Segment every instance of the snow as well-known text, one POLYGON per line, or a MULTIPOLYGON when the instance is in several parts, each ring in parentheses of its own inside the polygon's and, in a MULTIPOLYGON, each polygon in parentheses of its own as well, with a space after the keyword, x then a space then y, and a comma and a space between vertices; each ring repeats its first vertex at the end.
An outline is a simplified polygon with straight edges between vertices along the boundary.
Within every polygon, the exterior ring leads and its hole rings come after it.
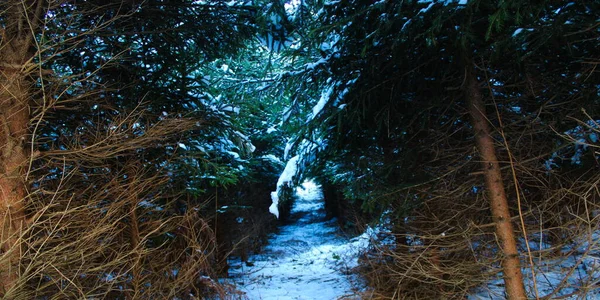
POLYGON ((313 107, 312 111, 312 115, 311 119, 313 119, 320 113, 327 103, 331 97, 331 95, 333 92, 334 87, 332 84, 330 87, 322 92, 321 97, 318 103, 313 107))
POLYGON ((422 14, 420 13, 425 13, 430 9, 432 8, 435 3, 436 2, 431 2, 428 6, 428 7, 421 9, 417 15, 422 14))
POLYGON ((292 112, 292 108, 290 107, 286 109, 285 109, 282 114, 282 124, 288 121, 290 117, 292 112))
MULTIPOLYGON (((554 152, 551 157, 546 160, 545 165, 549 171, 558 164, 553 160, 556 158, 569 159, 573 165, 580 165, 582 156, 587 153, 591 148, 597 148, 598 136, 600 133, 600 120, 594 120, 593 119, 582 123, 579 125, 563 133, 563 138, 570 144, 565 148, 566 150, 554 152)), ((599 153, 595 152, 595 156, 597 159, 599 153)))
POLYGON ((252 144, 250 139, 249 138, 249 137, 238 131, 234 131, 233 133, 239 137, 242 141, 242 143, 245 147, 245 148, 248 152, 253 153, 256 149, 256 147, 252 144))
POLYGON ((522 33, 523 31, 527 31, 531 32, 535 29, 529 28, 518 28, 513 32, 512 36, 515 37, 522 33))
POLYGON ((322 43, 320 49, 325 52, 331 51, 335 52, 339 49, 338 48, 334 46, 339 42, 341 38, 339 34, 335 33, 333 33, 328 36, 328 40, 322 43))
POLYGON ((249 260, 250 264, 230 261, 230 275, 247 299, 340 299, 359 299, 356 290, 363 286, 354 275, 350 275, 349 269, 357 265, 358 254, 368 243, 367 238, 361 237, 351 240, 340 235, 335 220, 326 220, 323 197, 320 187, 312 182, 306 182, 295 190, 298 198, 291 212, 291 219, 293 223, 282 227, 279 233, 270 237, 269 244, 262 254, 251 256, 249 260))
POLYGON ((284 3, 284 7, 286 12, 289 16, 293 16, 297 10, 301 3, 300 0, 290 0, 292 1, 287 1, 284 3))
POLYGON ((239 153, 232 151, 224 151, 233 157, 234 159, 239 160, 242 158, 240 156, 239 153))
POLYGON ((222 111, 231 112, 235 114, 239 114, 240 113, 240 109, 241 108, 230 105, 224 105, 221 109, 222 111))
POLYGON ((260 157, 260 158, 268 160, 279 164, 283 164, 281 160, 279 158, 272 154, 268 154, 260 157))
POLYGON ((112 273, 105 273, 103 277, 102 276, 102 280, 106 282, 110 282, 116 279, 117 275, 116 277, 115 274, 111 272, 112 273))
MULTIPOLYGON (((312 109, 312 113, 309 117, 309 121, 313 120, 324 108, 329 102, 332 97, 335 88, 343 84, 344 83, 338 82, 334 82, 330 84, 331 78, 328 79, 329 86, 321 92, 321 96, 319 100, 316 105, 312 109)), ((358 79, 359 72, 353 75, 357 77, 348 81, 343 85, 344 89, 336 93, 335 98, 333 105, 339 106, 339 103, 349 91, 349 87, 353 85, 358 79)))
POLYGON ((279 198, 279 192, 284 185, 289 185, 292 183, 293 177, 296 173, 297 169, 297 164, 300 156, 295 156, 290 159, 287 163, 285 168, 283 172, 280 176, 277 183, 276 191, 272 192, 271 193, 272 204, 269 208, 269 212, 273 214, 279 219, 279 212, 278 208, 279 198))
POLYGON ((519 28, 515 30, 512 36, 514 36, 512 37, 516 36, 523 31, 523 28, 519 28))
POLYGON ((239 131, 234 131, 234 135, 235 134, 241 138, 245 140, 249 140, 248 136, 245 135, 239 131))
MULTIPOLYGON (((552 258, 541 258, 543 251, 550 251, 554 246, 543 241, 540 234, 530 236, 528 241, 531 251, 542 251, 539 257, 534 257, 533 261, 535 273, 535 285, 530 264, 525 261, 522 266, 525 288, 530 298, 568 299, 600 299, 600 289, 597 284, 600 280, 600 259, 598 255, 600 251, 600 232, 597 225, 594 229, 580 238, 575 238, 573 242, 560 249, 561 254, 552 258), (533 287, 537 287, 537 293, 533 287)), ((471 300, 480 299, 505 299, 504 283, 501 272, 497 277, 475 291, 467 298, 471 300)), ((518 243, 524 248, 525 240, 521 238, 518 243)))
POLYGON ((221 69, 222 71, 226 73, 235 74, 229 67, 227 64, 222 64, 221 69))
POLYGON ((149 208, 151 208, 157 211, 162 211, 163 209, 161 206, 157 205, 146 200, 143 200, 138 203, 138 206, 149 208))
POLYGON ((404 31, 405 27, 409 25, 411 23, 412 19, 410 19, 406 21, 403 25, 401 29, 401 31, 404 31))
MULTIPOLYGON (((384 217, 376 228, 368 227, 364 234, 351 239, 340 235, 335 220, 326 220, 322 193, 319 186, 312 182, 306 182, 296 189, 297 200, 292 210, 291 219, 292 223, 282 227, 279 233, 271 236, 269 242, 263 253, 251 256, 247 264, 237 261, 230 260, 231 275, 238 289, 249 299, 360 299, 358 294, 365 290, 365 284, 353 271, 359 264, 358 258, 374 244, 393 245, 394 240, 386 240, 390 235, 386 227, 390 221, 384 217)), ((539 296, 565 299, 600 299, 600 289, 596 286, 600 280, 599 231, 594 231, 589 238, 584 238, 561 251, 570 255, 555 259, 535 260, 535 279, 539 296), (584 288, 588 294, 583 298, 578 295, 584 288), (558 286, 564 287, 554 293, 558 286)), ((471 293, 466 299, 505 299, 504 284, 501 272, 497 277, 471 293)), ((543 251, 553 248, 536 234, 530 236, 529 244, 532 251, 543 251)), ((525 263, 522 268, 529 297, 536 297, 533 287, 533 277, 529 266, 525 263)), ((520 245, 525 244, 526 240, 520 239, 520 245)))
MULTIPOLYGON (((446 0, 442 2, 445 5, 456 2, 459 5, 467 5, 468 1, 469 0, 446 0)), ((427 9, 426 8, 425 12, 431 8, 431 5, 439 1, 431 0, 419 0, 418 3, 431 3, 427 9)), ((424 12, 422 8, 421 12, 424 12)))
POLYGON ((279 217, 279 212, 278 207, 279 201, 278 192, 277 191, 271 192, 270 197, 271 195, 272 203, 269 207, 269 212, 276 216, 278 219, 279 217))
POLYGON ((291 150, 294 145, 294 143, 293 139, 290 139, 286 144, 284 151, 284 157, 282 158, 287 159, 289 156, 289 154, 291 150))
POLYGON ((305 65, 306 70, 312 70, 316 68, 316 67, 320 65, 328 63, 327 62, 327 60, 323 58, 321 58, 321 59, 314 63, 309 63, 305 65))
POLYGON ((287 163, 285 168, 283 172, 280 176, 277 183, 277 187, 279 188, 286 184, 290 184, 297 170, 297 165, 299 158, 299 156, 293 156, 287 163))
MULTIPOLYGON (((536 282, 538 294, 540 298, 546 298, 551 295, 551 299, 600 299, 600 290, 595 287, 587 292, 584 298, 579 294, 582 288, 589 289, 590 285, 593 287, 600 277, 598 258, 591 255, 582 256, 580 255, 573 255, 560 260, 545 260, 536 263, 536 282), (554 293, 557 287, 563 287, 554 293), (572 268, 575 271, 568 273, 572 268)), ((501 278, 502 274, 496 279, 492 280, 468 297, 469 300, 495 299, 505 299, 504 288, 504 282, 501 278)), ((536 297, 533 287, 533 282, 530 268, 526 266, 522 268, 526 289, 531 299, 536 297)))

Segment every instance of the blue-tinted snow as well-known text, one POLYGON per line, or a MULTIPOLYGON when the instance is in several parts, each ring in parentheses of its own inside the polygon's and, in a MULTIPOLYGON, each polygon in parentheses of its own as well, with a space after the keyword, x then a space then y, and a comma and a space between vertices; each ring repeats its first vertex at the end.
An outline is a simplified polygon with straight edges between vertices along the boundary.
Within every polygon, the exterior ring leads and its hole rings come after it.
POLYGON ((290 139, 286 144, 284 151, 284 157, 282 158, 286 159, 288 158, 291 150, 294 144, 294 140, 292 139, 290 139))
POLYGON ((597 142, 599 141, 598 134, 600 134, 600 125, 599 127, 600 120, 589 120, 586 122, 582 122, 581 125, 575 127, 565 132, 564 135, 565 140, 571 144, 562 151, 566 150, 569 156, 565 157, 566 155, 561 152, 554 152, 551 157, 546 160, 545 165, 548 170, 558 166, 553 159, 559 158, 571 160, 571 164, 577 165, 581 164, 581 159, 583 155, 589 151, 589 147, 598 148, 597 142))
MULTIPOLYGON (((526 242, 532 252, 534 273, 524 257, 522 268, 525 286, 529 298, 570 299, 574 300, 585 299, 600 299, 600 260, 598 256, 600 252, 600 230, 597 218, 598 214, 593 212, 589 215, 590 229, 577 234, 578 238, 574 238, 569 245, 557 250, 562 255, 554 255, 550 258, 545 257, 552 251, 553 245, 548 242, 542 234, 534 232, 530 233, 527 242, 522 238, 518 241, 523 253, 527 253, 526 242), (537 287, 537 291, 533 287, 537 287)), ((468 298, 469 300, 484 299, 506 299, 504 292, 504 283, 501 272, 496 278, 474 291, 468 298)))
POLYGON ((320 187, 311 182, 307 182, 295 190, 298 198, 292 210, 291 215, 292 224, 281 227, 280 232, 271 236, 269 242, 263 253, 250 257, 251 266, 244 265, 238 261, 230 261, 232 266, 230 274, 234 279, 238 289, 245 293, 246 299, 341 299, 360 299, 355 292, 357 286, 362 287, 353 275, 348 275, 350 269, 357 265, 357 259, 359 252, 364 250, 369 243, 369 237, 361 237, 351 240, 340 235, 335 220, 326 221, 323 197, 320 187))
POLYGON ((281 189, 284 185, 288 185, 292 184, 293 177, 296 173, 298 165, 299 156, 295 156, 288 161, 284 170, 280 176, 277 183, 276 191, 272 192, 271 193, 272 204, 269 208, 269 212, 273 214, 279 219, 279 212, 278 208, 279 198, 279 193, 281 189))
MULTIPOLYGON (((457 3, 460 5, 466 5, 468 2, 468 0, 446 0, 442 2, 444 3, 442 4, 447 5, 451 3, 457 3)), ((418 3, 435 3, 440 1, 434 0, 419 0, 418 3)))
POLYGON ((269 208, 269 212, 276 216, 278 219, 279 217, 279 209, 278 211, 279 198, 278 191, 274 191, 270 193, 270 198, 271 196, 272 203, 269 208))
POLYGON ((401 31, 404 31, 405 27, 409 25, 411 23, 412 19, 408 19, 403 25, 401 29, 401 31))
POLYGON ((157 211, 162 211, 163 209, 161 206, 157 205, 146 200, 143 200, 138 203, 138 206, 149 208, 151 208, 157 211))
POLYGON ((528 31, 530 32, 535 30, 531 28, 518 28, 514 31, 512 36, 515 37, 517 36, 524 31, 528 31))
POLYGON ((436 2, 431 2, 427 7, 420 10, 419 13, 416 14, 418 15, 422 13, 425 13, 430 9, 432 8, 435 3, 436 2))
POLYGON ((282 162, 279 158, 272 154, 267 154, 269 155, 264 155, 260 157, 260 158, 272 161, 273 162, 280 164, 282 164, 282 162))
POLYGON ((221 107, 221 111, 232 112, 236 114, 239 114, 240 112, 240 108, 232 105, 225 105, 221 107))
POLYGON ((301 3, 301 1, 299 0, 292 0, 284 2, 284 6, 285 10, 289 17, 290 17, 294 16, 297 10, 301 3))
POLYGON ((514 36, 512 37, 516 36, 523 31, 523 28, 519 28, 515 30, 512 36, 514 36))
POLYGON ((308 63, 305 65, 305 69, 307 70, 311 70, 320 65, 323 64, 327 63, 327 60, 324 58, 322 58, 317 61, 318 62, 312 63, 308 63))
POLYGON ((322 110, 325 106, 329 100, 333 92, 334 86, 332 85, 327 89, 322 91, 321 97, 318 103, 313 107, 311 119, 315 118, 322 110))
MULTIPOLYGON (((582 299, 591 300, 600 298, 600 290, 596 285, 600 280, 600 264, 598 258, 593 255, 585 255, 576 253, 563 258, 550 260, 544 259, 540 260, 534 258, 535 270, 535 286, 537 286, 537 296, 534 287, 531 269, 528 265, 523 266, 522 270, 526 288, 529 298, 533 299, 537 297, 555 299, 582 299), (560 290, 555 289, 562 286, 560 290)), ((504 292, 504 283, 501 272, 497 278, 488 282, 485 286, 481 287, 468 296, 468 300, 499 299, 506 299, 504 292)))
POLYGON ((227 153, 233 157, 234 159, 239 160, 240 158, 240 157, 239 153, 232 151, 226 151, 226 153, 227 153))

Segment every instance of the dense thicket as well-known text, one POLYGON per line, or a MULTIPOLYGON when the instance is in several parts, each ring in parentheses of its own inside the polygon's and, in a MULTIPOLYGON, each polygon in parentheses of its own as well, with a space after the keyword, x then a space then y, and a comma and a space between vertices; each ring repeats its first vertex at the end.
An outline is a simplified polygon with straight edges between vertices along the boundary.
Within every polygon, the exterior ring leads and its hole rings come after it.
POLYGON ((584 275, 581 268, 597 251, 599 110, 598 2, 473 0, 467 1, 224 1, 158 0, 136 1, 81 1, 11 0, 0 3, 0 296, 11 299, 80 298, 178 298, 235 297, 235 291, 214 279, 227 274, 228 262, 233 256, 247 261, 248 253, 259 250, 276 219, 268 211, 273 200, 279 198, 280 218, 285 219, 292 202, 292 182, 311 178, 322 184, 330 216, 338 216, 344 229, 359 230, 368 225, 387 236, 361 258, 362 271, 372 288, 371 296, 386 298, 462 298, 504 278, 501 291, 490 290, 489 295, 523 298, 522 286, 529 297, 583 295, 596 288, 598 268, 588 267, 584 275), (567 268, 558 282, 544 283, 546 270, 567 268), (286 175, 285 183, 275 186, 286 164, 297 176, 286 175))
POLYGON ((275 218, 268 213, 269 195, 283 166, 276 160, 262 157, 275 148, 269 141, 257 152, 248 135, 264 124, 239 121, 240 110, 248 119, 264 117, 265 112, 254 110, 258 100, 237 103, 233 94, 226 94, 227 70, 219 65, 219 59, 230 59, 263 33, 261 3, 226 1, 6 1, 0 5, 2 89, 0 105, 3 127, 11 127, 3 134, 2 187, 2 216, 3 220, 0 295, 8 299, 108 297, 112 299, 139 298, 206 297, 227 292, 215 279, 227 269, 227 257, 239 248, 243 257, 250 247, 258 247, 275 218))
MULTIPOLYGON (((460 298, 497 274, 499 263, 513 257, 499 250, 505 243, 493 230, 503 220, 492 217, 482 175, 492 168, 481 168, 481 148, 477 150, 471 117, 470 90, 474 89, 482 95, 486 107, 474 111, 483 113, 490 127, 503 177, 522 262, 529 277, 543 268, 542 263, 534 264, 532 257, 546 257, 554 263, 566 256, 599 225, 592 208, 597 205, 597 192, 593 191, 597 156, 593 150, 597 142, 598 73, 595 68, 598 56, 597 4, 548 1, 527 4, 498 1, 433 2, 425 1, 351 1, 322 4, 321 10, 313 16, 317 24, 298 46, 297 54, 312 53, 312 61, 297 78, 317 78, 322 92, 321 101, 312 102, 318 110, 308 119, 310 133, 325 141, 326 146, 312 149, 315 156, 307 156, 307 174, 319 176, 324 184, 342 192, 337 201, 342 210, 349 208, 346 202, 354 202, 388 225, 396 240, 375 250, 367 272, 379 295, 387 297, 441 297, 460 298), (547 245, 536 251, 523 242, 524 238, 547 245)), ((574 286, 568 279, 553 288, 555 293, 576 290, 584 295, 591 286, 592 277, 584 277, 574 286)), ((537 296, 531 287, 529 296, 537 296)))

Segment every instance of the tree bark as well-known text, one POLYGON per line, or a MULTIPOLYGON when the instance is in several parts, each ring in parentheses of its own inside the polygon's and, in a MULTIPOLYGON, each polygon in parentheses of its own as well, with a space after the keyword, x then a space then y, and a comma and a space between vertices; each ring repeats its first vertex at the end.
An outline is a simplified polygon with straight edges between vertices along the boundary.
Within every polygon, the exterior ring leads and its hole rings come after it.
POLYGON ((0 28, 0 220, 1 224, 0 241, 0 297, 5 297, 16 286, 19 276, 19 262, 22 250, 21 245, 22 233, 26 225, 24 202, 27 194, 24 179, 24 169, 28 162, 28 155, 24 147, 30 119, 29 99, 31 94, 31 84, 27 70, 33 55, 31 50, 33 45, 33 32, 39 23, 38 18, 43 7, 43 1, 8 1, 0 6, 0 12, 5 22, 4 28, 0 28))
POLYGON ((485 108, 478 82, 471 71, 473 67, 471 63, 467 64, 465 92, 469 110, 472 119, 476 145, 478 149, 482 166, 484 170, 485 186, 490 203, 491 211, 493 219, 496 225, 496 234, 500 244, 504 257, 502 263, 506 293, 509 299, 526 299, 526 294, 523 283, 523 278, 520 266, 520 260, 513 228, 507 199, 496 153, 493 140, 490 133, 491 132, 486 115, 485 108))
POLYGON ((130 208, 130 235, 131 251, 133 251, 135 256, 132 267, 132 285, 133 295, 131 295, 131 299, 138 299, 141 291, 141 284, 142 280, 141 276, 142 272, 140 264, 142 263, 141 249, 139 249, 140 239, 139 227, 138 220, 137 211, 137 207, 139 203, 139 199, 136 194, 135 196, 132 196, 132 200, 130 208))

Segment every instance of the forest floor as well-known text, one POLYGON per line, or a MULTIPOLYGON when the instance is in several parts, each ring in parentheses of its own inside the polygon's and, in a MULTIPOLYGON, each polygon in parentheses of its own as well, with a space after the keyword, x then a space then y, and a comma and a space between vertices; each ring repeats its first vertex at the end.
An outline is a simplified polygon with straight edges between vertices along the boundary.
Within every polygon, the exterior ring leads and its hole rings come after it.
MULTIPOLYGON (((365 251, 375 237, 373 230, 368 230, 361 236, 351 238, 341 233, 335 220, 327 220, 324 205, 323 197, 320 187, 308 181, 296 190, 297 199, 291 212, 291 218, 286 225, 281 226, 278 232, 270 236, 268 244, 262 253, 251 256, 246 263, 240 262, 239 258, 230 260, 230 277, 227 282, 233 283, 242 295, 239 299, 257 300, 262 299, 272 300, 297 299, 325 300, 344 299, 361 299, 360 294, 366 296, 368 292, 365 284, 353 270, 358 264, 358 258, 361 252, 365 251)), ((547 260, 538 262, 536 276, 537 287, 539 295, 550 295, 559 285, 564 286, 555 296, 570 299, 600 299, 600 290, 597 286, 599 275, 597 250, 599 245, 596 237, 593 243, 584 243, 578 246, 583 249, 568 248, 566 252, 587 253, 583 256, 568 256, 560 260, 547 260), (588 290, 582 298, 580 293, 582 288, 588 290)), ((505 299, 502 279, 498 278, 475 290, 466 298, 470 300, 491 299, 505 299)), ((524 266, 525 283, 531 296, 535 296, 529 267, 524 266)), ((531 243, 531 249, 539 250, 535 245, 531 243)))
POLYGON ((320 187, 308 181, 297 189, 297 199, 292 209, 290 221, 269 238, 269 244, 262 253, 249 257, 249 264, 238 262, 231 262, 230 275, 238 289, 245 294, 243 298, 252 300, 259 299, 361 299, 357 295, 357 287, 361 285, 351 270, 356 264, 358 253, 368 241, 361 237, 350 239, 341 234, 335 220, 326 220, 323 197, 320 187))

